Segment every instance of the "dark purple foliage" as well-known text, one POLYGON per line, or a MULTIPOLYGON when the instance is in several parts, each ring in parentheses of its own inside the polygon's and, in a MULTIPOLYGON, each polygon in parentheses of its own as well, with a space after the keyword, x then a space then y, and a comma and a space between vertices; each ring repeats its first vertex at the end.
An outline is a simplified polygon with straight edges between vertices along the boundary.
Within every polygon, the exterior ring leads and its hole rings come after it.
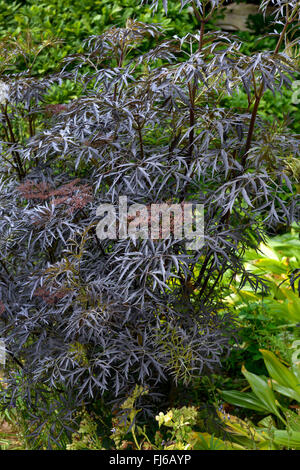
MULTIPOLYGON (((108 400, 123 397, 138 383, 155 391, 160 383, 168 380, 188 382, 207 368, 213 369, 227 350, 232 322, 229 314, 220 314, 223 275, 241 276, 241 287, 248 281, 255 287, 265 287, 259 278, 245 270, 242 260, 246 247, 257 247, 266 231, 280 224, 289 224, 299 216, 294 184, 296 180, 288 164, 299 151, 299 138, 279 126, 272 126, 257 116, 257 108, 265 90, 277 90, 290 85, 296 71, 293 60, 279 50, 290 23, 279 37, 277 50, 246 56, 240 52, 240 44, 221 32, 208 32, 204 29, 209 9, 197 0, 193 5, 200 23, 200 32, 165 42, 158 26, 129 21, 124 29, 114 28, 85 42, 85 52, 66 58, 61 73, 52 77, 31 77, 30 72, 19 75, 3 74, 2 79, 9 87, 9 98, 1 104, 1 202, 0 313, 2 321, 1 333, 18 370, 11 373, 5 397, 13 404, 19 395, 31 410, 36 435, 49 424, 51 439, 58 439, 59 428, 67 430, 72 411, 103 396, 108 400), (205 245, 200 251, 186 251, 184 240, 98 240, 95 229, 98 222, 96 210, 100 203, 118 204, 118 197, 126 195, 130 204, 198 202, 205 205, 205 245), (46 105, 45 96, 54 83, 62 83, 67 78, 82 84, 82 95, 69 103, 46 105), (224 108, 219 104, 222 94, 233 92, 239 86, 248 94, 249 108, 242 110, 224 108), (152 38, 153 48, 142 55, 138 49, 144 38, 152 38)), ((209 7, 216 8, 220 2, 211 1, 209 7)), ((297 2, 289 2, 291 13, 297 2)))

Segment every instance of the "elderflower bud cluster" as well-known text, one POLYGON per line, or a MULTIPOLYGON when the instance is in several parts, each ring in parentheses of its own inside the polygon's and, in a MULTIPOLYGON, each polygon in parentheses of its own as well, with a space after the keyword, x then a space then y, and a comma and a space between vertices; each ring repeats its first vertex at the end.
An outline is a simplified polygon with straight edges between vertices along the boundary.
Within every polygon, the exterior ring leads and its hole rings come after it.
POLYGON ((7 99, 8 99, 9 95, 9 86, 7 84, 0 80, 0 104, 4 104, 7 99))

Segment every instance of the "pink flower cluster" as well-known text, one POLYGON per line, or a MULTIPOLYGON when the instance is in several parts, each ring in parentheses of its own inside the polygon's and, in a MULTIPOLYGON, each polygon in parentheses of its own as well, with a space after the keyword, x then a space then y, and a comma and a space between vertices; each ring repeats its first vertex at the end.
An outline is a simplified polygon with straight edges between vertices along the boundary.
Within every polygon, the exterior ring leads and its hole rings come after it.
POLYGON ((47 304, 52 305, 56 303, 61 299, 67 295, 67 290, 63 288, 59 288, 59 289, 53 292, 51 291, 45 287, 40 287, 35 290, 34 295, 42 298, 47 304))
POLYGON ((0 316, 4 313, 6 309, 4 304, 0 299, 0 316))
POLYGON ((45 200, 52 199, 52 203, 56 206, 62 204, 68 206, 68 211, 70 214, 79 209, 83 209, 88 203, 92 201, 92 188, 88 185, 79 185, 80 179, 76 179, 55 189, 53 189, 45 182, 36 182, 28 180, 20 185, 19 184, 18 190, 26 200, 45 200))

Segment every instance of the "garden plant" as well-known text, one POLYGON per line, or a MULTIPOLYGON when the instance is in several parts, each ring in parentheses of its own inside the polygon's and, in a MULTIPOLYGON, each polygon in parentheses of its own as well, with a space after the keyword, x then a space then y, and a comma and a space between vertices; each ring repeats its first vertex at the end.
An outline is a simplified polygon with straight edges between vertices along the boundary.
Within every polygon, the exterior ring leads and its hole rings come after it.
MULTIPOLYGON (((193 16, 194 29, 182 37, 166 35, 162 25, 128 18, 121 27, 113 27, 83 39, 79 50, 69 50, 59 66, 37 68, 40 58, 61 44, 58 38, 44 38, 39 45, 31 33, 3 36, 0 45, 0 126, 1 140, 0 245, 0 337, 4 339, 7 356, 5 383, 1 390, 1 409, 17 410, 28 446, 39 448, 72 448, 82 417, 97 405, 99 414, 109 407, 124 415, 126 400, 143 411, 123 417, 131 429, 133 447, 152 446, 146 431, 135 422, 157 415, 160 426, 169 422, 158 411, 172 409, 178 423, 166 446, 156 435, 156 448, 192 448, 222 448, 229 439, 201 436, 189 428, 179 432, 183 422, 173 405, 179 388, 219 369, 239 337, 235 313, 228 302, 231 284, 237 292, 246 287, 264 296, 270 294, 268 279, 245 263, 245 252, 256 252, 267 237, 286 230, 299 221, 299 139, 286 119, 271 119, 259 111, 265 96, 290 89, 299 76, 299 34, 300 5, 298 1, 264 0, 261 4, 262 14, 270 9, 274 20, 274 49, 246 51, 240 38, 210 27, 212 19, 222 7, 223 1, 180 0, 178 10, 193 16), (98 209, 101 204, 119 205, 119 198, 125 196, 129 205, 174 204, 202 204, 204 208, 204 243, 201 249, 190 250, 185 240, 174 237, 176 218, 169 238, 122 237, 99 239, 96 228, 100 221, 98 209), (240 93, 246 105, 234 106, 240 93)), ((298 303, 299 268, 293 263, 285 276, 298 303)), ((114 448, 122 448, 120 420, 116 420, 116 430, 110 438, 114 448)), ((168 16, 168 1, 149 2, 152 9, 168 16)), ((192 423, 197 422, 197 410, 181 411, 192 423)), ((141 220, 132 213, 124 223, 138 226, 141 220)), ((267 446, 278 446, 287 436, 274 439, 267 438, 267 446)), ((271 411, 286 424, 282 413, 273 407, 271 411)), ((96 436, 92 445, 101 448, 104 444, 96 436)), ((247 440, 236 442, 230 447, 247 446, 247 440)))

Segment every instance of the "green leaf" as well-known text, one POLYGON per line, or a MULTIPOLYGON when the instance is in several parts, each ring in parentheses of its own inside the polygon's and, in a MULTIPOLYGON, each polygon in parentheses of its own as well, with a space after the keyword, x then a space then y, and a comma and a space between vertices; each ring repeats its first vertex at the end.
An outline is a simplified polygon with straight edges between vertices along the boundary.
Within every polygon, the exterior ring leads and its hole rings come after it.
POLYGON ((242 407, 264 413, 269 411, 255 395, 254 393, 248 392, 249 393, 243 392, 235 391, 220 391, 225 401, 233 405, 242 407))
MULTIPOLYGON (((292 371, 282 364, 276 357, 272 352, 265 350, 260 350, 263 356, 266 367, 271 377, 281 386, 285 388, 285 392, 283 394, 300 401, 300 385, 299 381, 292 371), (289 389, 291 389, 293 393, 290 396, 289 389)), ((277 390, 280 391, 278 387, 276 387, 277 390)), ((275 388, 275 383, 273 387, 275 388)))
POLYGON ((274 437, 273 439, 276 444, 279 445, 286 447, 290 449, 300 449, 300 432, 292 431, 278 430, 274 432, 274 437))
POLYGON ((269 272, 276 274, 284 274, 287 272, 287 268, 284 264, 279 261, 274 260, 270 259, 258 259, 260 260, 256 260, 253 264, 261 269, 266 270, 266 272, 271 273, 269 272))
POLYGON ((300 432, 300 415, 290 410, 286 410, 285 415, 288 425, 289 428, 293 431, 300 432))
POLYGON ((242 372, 248 381, 251 387, 253 392, 257 397, 265 409, 274 414, 283 422, 285 422, 281 415, 279 411, 273 391, 268 382, 265 378, 256 375, 247 371, 243 365, 242 372))
POLYGON ((299 401, 299 397, 298 395, 293 389, 286 387, 283 386, 274 382, 273 385, 273 389, 280 394, 290 398, 291 399, 298 401, 299 401))

